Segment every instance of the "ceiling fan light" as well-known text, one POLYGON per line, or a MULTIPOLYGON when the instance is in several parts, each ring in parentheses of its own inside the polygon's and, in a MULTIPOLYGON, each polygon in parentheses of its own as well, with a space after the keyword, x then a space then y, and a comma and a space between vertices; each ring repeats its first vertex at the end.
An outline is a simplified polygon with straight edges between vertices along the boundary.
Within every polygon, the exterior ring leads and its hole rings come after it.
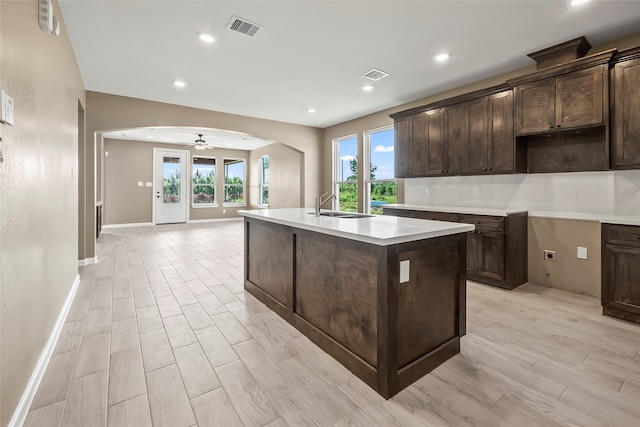
POLYGON ((198 150, 205 150, 206 148, 206 146, 205 145, 197 144, 196 146, 195 144, 195 149, 198 150))

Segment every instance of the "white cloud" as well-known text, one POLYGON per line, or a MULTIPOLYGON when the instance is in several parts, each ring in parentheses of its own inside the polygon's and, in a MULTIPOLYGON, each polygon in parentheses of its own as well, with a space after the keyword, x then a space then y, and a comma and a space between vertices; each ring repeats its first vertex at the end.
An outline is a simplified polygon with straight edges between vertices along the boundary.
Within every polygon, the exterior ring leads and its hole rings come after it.
POLYGON ((356 157, 350 155, 346 155, 341 157, 340 156, 340 160, 348 161, 353 160, 357 159, 356 158, 356 157))
POLYGON ((374 152, 378 153, 382 153, 393 152, 394 150, 394 146, 392 145, 388 146, 378 145, 374 148, 374 152))

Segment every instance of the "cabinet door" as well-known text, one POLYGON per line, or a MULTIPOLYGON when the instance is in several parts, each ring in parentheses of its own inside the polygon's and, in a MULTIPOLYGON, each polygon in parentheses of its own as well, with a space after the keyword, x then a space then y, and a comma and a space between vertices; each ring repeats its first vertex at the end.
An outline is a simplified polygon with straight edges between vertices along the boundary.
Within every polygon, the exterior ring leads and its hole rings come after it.
POLYGON ((428 151, 427 173, 431 175, 443 174, 445 169, 444 158, 445 146, 446 142, 445 123, 445 112, 444 107, 440 109, 427 111, 428 123, 427 125, 428 151))
POLYGON ((555 94, 556 86, 554 77, 522 85, 516 86, 515 103, 515 118, 516 134, 519 135, 546 131, 555 128, 555 94))
POLYGON ((478 231, 477 254, 478 258, 477 275, 488 278, 500 281, 505 281, 505 235, 502 233, 482 231, 478 231))
POLYGON ((569 73, 556 77, 556 107, 555 122, 556 128, 569 128, 603 124, 603 97, 604 93, 603 76, 605 69, 603 65, 569 73))
POLYGON ((411 139, 411 117, 406 117, 404 118, 396 119, 394 122, 394 138, 395 162, 394 169, 396 178, 402 178, 411 176, 411 158, 412 154, 411 139))
POLYGON ((640 324, 640 248, 634 247, 606 244, 602 263, 603 267, 602 288, 602 303, 605 314, 611 314, 640 324), (607 313, 607 309, 614 310, 607 313))
POLYGON ((489 122, 488 129, 489 133, 488 156, 488 170, 494 172, 513 172, 515 169, 515 138, 513 126, 513 91, 508 91, 488 97, 488 118, 489 122))
POLYGON ((483 172, 489 170, 489 146, 488 123, 488 98, 484 97, 477 100, 468 102, 468 121, 469 137, 466 152, 466 172, 483 172))
POLYGON ((465 164, 465 151, 467 147, 469 139, 469 122, 468 109, 469 107, 467 103, 457 104, 445 108, 446 113, 447 133, 445 172, 447 174, 455 174, 464 172, 465 164))
POLYGON ((616 64, 613 73, 614 108, 612 120, 613 126, 612 136, 613 168, 619 168, 640 167, 640 58, 616 64))
POLYGON ((427 150, 428 152, 427 128, 428 118, 424 112, 411 117, 411 143, 410 174, 413 176, 425 176, 427 173, 427 150))
POLYGON ((468 277, 479 275, 478 274, 478 245, 480 234, 479 236, 478 231, 473 231, 468 233, 467 234, 467 250, 466 273, 468 277))

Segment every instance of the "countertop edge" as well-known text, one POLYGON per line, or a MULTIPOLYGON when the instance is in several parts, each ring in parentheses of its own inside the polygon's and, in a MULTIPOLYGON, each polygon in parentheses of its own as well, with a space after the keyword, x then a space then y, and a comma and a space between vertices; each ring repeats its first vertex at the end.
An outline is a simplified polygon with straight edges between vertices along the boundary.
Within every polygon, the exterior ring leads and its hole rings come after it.
MULTIPOLYGON (((274 217, 265 215, 266 210, 258 210, 254 212, 250 210, 241 210, 236 213, 244 217, 255 219, 300 229, 334 236, 381 246, 387 246, 415 241, 452 235, 466 233, 474 230, 475 226, 471 224, 451 223, 456 225, 447 229, 431 230, 428 231, 388 237, 374 237, 342 230, 337 230, 329 227, 299 222, 291 219, 274 217)), ((407 218, 394 217, 399 220, 412 222, 415 221, 426 221, 407 218)), ((300 208, 309 212, 313 211, 310 209, 300 208)), ((354 221, 354 219, 342 219, 345 221, 354 221)))

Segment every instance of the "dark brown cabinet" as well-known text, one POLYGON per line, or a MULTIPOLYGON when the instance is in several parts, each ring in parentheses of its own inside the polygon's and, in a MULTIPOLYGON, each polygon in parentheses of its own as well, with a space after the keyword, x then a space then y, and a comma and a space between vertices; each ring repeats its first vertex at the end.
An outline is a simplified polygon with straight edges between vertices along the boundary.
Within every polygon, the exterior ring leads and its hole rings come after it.
POLYGON ((516 166, 516 155, 515 136, 513 130, 513 90, 500 87, 501 90, 492 90, 483 96, 479 94, 468 96, 440 107, 433 106, 418 110, 411 110, 393 115, 396 134, 395 154, 396 158, 396 177, 408 177, 499 173, 524 172, 524 164, 516 166))
POLYGON ((613 98, 611 107, 612 113, 612 157, 611 166, 616 169, 640 168, 640 49, 635 49, 631 56, 635 58, 618 62, 614 67, 612 73, 612 88, 613 98))
POLYGON ((455 175, 461 174, 465 172, 465 152, 469 142, 469 106, 467 102, 455 105, 449 106, 445 108, 447 128, 446 159, 445 167, 443 173, 455 175))
POLYGON ((385 215, 391 215, 423 219, 470 223, 475 225, 475 231, 467 234, 467 260, 466 265, 467 279, 507 289, 512 289, 526 282, 528 273, 527 258, 527 227, 528 213, 511 214, 506 216, 473 215, 458 213, 391 208, 384 207, 383 211, 385 215))
POLYGON ((445 154, 447 149, 446 138, 446 115, 444 107, 439 109, 431 110, 424 113, 427 119, 426 130, 428 149, 428 160, 426 169, 423 173, 427 176, 437 175, 446 173, 446 158, 445 154))
POLYGON ((467 277, 473 279, 479 277, 489 279, 493 281, 503 282, 506 280, 505 271, 505 236, 504 227, 505 217, 466 215, 459 215, 459 222, 471 223, 475 225, 476 229, 467 235, 467 277))
POLYGON ((640 226, 635 226, 611 224, 602 224, 602 262, 601 295, 603 314, 640 324, 640 226))
POLYGON ((607 65, 599 65, 594 67, 569 72, 557 76, 522 84, 516 86, 515 99, 515 130, 517 135, 523 135, 548 132, 552 130, 565 129, 604 125, 606 117, 608 93, 607 65))
POLYGON ((413 150, 413 140, 411 134, 411 117, 405 117, 394 121, 394 144, 395 156, 394 163, 395 177, 402 178, 410 177, 412 174, 412 158, 411 154, 413 150))
POLYGON ((513 91, 509 90, 504 92, 468 102, 469 118, 469 139, 466 151, 466 173, 506 173, 514 171, 515 161, 515 136, 513 130, 513 91))

